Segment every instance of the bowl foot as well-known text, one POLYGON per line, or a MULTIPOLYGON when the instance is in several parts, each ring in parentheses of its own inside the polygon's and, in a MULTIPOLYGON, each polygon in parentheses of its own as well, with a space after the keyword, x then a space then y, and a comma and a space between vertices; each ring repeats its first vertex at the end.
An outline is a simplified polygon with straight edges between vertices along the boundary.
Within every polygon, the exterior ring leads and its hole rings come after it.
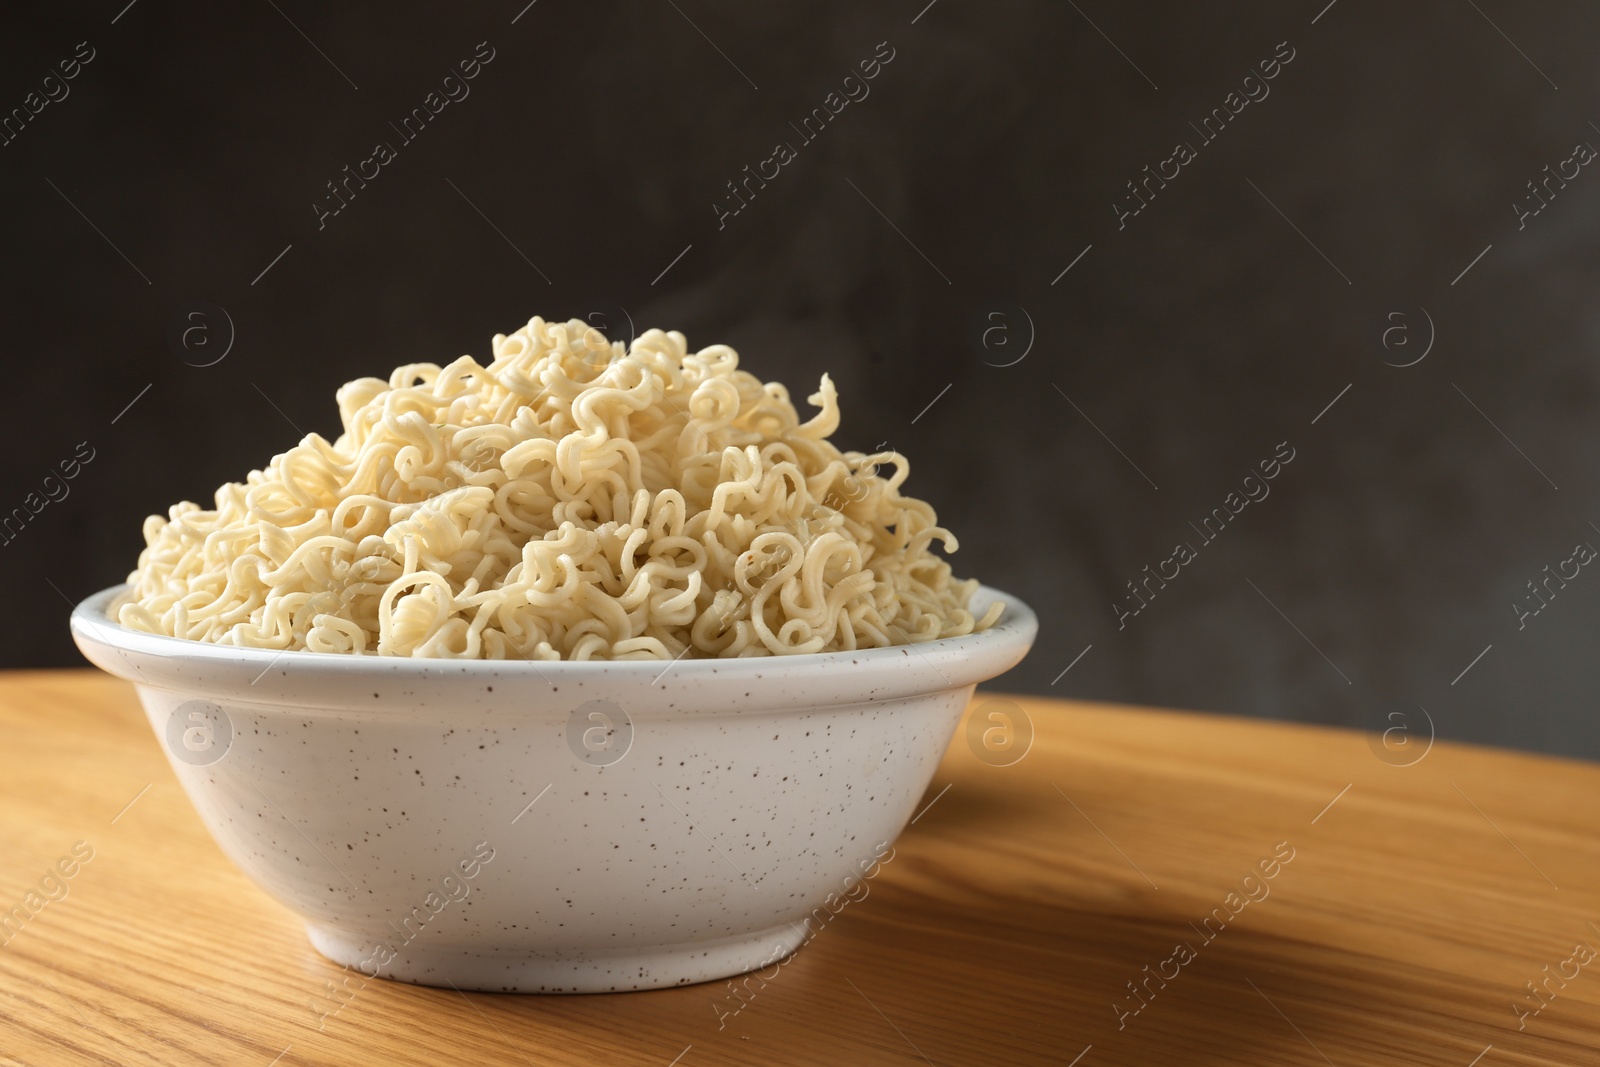
POLYGON ((772 966, 795 951, 805 939, 804 919, 753 933, 695 942, 595 952, 564 951, 544 953, 510 950, 409 945, 372 975, 375 940, 327 926, 307 924, 310 942, 325 958, 367 975, 433 986, 488 992, 529 993, 607 993, 671 987, 721 979, 772 966))

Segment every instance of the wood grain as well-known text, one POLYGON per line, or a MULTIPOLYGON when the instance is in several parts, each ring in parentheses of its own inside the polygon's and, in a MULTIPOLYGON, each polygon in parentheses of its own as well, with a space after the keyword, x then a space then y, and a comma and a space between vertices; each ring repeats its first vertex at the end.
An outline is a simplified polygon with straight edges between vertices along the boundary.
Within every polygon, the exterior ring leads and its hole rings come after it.
POLYGON ((847 907, 719 1028, 717 1006, 733 1004, 724 983, 637 994, 572 997, 489 996, 371 981, 326 1019, 311 1006, 340 971, 311 950, 296 919, 246 882, 211 843, 175 782, 128 685, 84 671, 0 675, 0 912, 21 903, 81 840, 94 854, 0 951, 0 1064, 259 1065, 408 1064, 744 1064, 1072 1064, 1329 1064, 1503 1065, 1600 1063, 1600 959, 1580 968, 1521 1029, 1512 1003, 1537 1004, 1527 990, 1572 957, 1575 944, 1600 945, 1600 767, 1439 742, 1413 767, 1387 765, 1358 733, 1211 716, 1011 698, 1030 715, 1037 735, 1029 754, 1008 768, 980 763, 959 733, 918 816, 864 898, 847 907), (1158 972, 1137 1015, 1128 985, 1158 972), (1294 850, 1267 880, 1258 876, 1276 848, 1294 850))

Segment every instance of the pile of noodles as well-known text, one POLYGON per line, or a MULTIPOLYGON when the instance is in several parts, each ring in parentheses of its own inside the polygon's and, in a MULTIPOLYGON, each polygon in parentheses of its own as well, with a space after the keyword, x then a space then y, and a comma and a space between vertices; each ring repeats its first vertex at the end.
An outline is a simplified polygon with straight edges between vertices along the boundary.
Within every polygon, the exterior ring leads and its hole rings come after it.
POLYGON ((495 337, 488 367, 465 355, 449 365, 402 365, 386 381, 362 377, 336 393, 344 431, 333 443, 316 434, 216 494, 214 511, 185 501, 144 523, 145 548, 113 612, 120 624, 138 630, 233 646, 416 657, 605 660, 798 654, 923 642, 983 630, 996 620, 1000 604, 977 620, 966 608, 977 582, 957 582, 931 545, 958 546, 927 503, 899 494, 910 464, 897 452, 842 453, 827 440, 840 422, 835 387, 826 375, 810 401, 820 413, 802 423, 784 387, 739 370, 737 353, 721 344, 689 354, 682 333, 649 330, 626 349, 575 320, 562 325, 535 318, 523 330, 495 337))

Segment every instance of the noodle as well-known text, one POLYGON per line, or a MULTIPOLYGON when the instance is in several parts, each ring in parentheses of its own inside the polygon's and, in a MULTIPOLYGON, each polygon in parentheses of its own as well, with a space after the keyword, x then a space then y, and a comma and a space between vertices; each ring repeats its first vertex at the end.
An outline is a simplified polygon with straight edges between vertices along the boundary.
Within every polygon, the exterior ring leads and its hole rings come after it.
POLYGON ((414 364, 347 384, 336 394, 344 432, 332 443, 314 433, 244 481, 219 488, 212 511, 185 501, 144 522, 145 549, 113 611, 120 624, 137 630, 232 646, 412 657, 613 660, 800 654, 921 642, 984 630, 997 619, 1001 604, 976 619, 966 608, 977 582, 957 582, 931 544, 958 547, 926 502, 899 494, 910 465, 898 452, 841 452, 827 440, 841 421, 834 385, 826 375, 810 401, 820 412, 802 423, 783 386, 738 370, 738 354, 722 344, 689 354, 682 333, 649 330, 626 349, 575 320, 561 325, 535 318, 521 331, 495 337, 488 367, 465 356, 446 366, 414 364))

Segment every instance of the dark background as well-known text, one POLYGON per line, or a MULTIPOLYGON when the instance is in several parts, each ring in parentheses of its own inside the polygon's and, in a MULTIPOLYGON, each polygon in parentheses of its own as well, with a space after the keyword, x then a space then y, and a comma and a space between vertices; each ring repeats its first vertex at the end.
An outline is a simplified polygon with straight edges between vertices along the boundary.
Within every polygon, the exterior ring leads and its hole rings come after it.
POLYGON ((927 3, 745 5, 716 0, 328 6, 290 0, 228 6, 113 0, 9 12, 0 50, 0 109, 16 108, 84 40, 96 56, 0 153, 8 363, 0 512, 19 506, 83 440, 97 457, 0 552, 7 666, 79 665, 66 631, 68 603, 122 579, 135 563, 143 516, 237 479, 310 431, 334 433, 338 384, 407 362, 487 355, 491 334, 609 304, 703 345, 731 343, 748 369, 806 396, 824 370, 840 384, 845 448, 889 443, 914 461, 908 490, 932 501, 962 542, 956 570, 1028 598, 1043 619, 1038 646, 1002 688, 1369 726, 1425 708, 1440 736, 1600 757, 1592 694, 1599 680, 1600 576, 1585 570, 1520 631, 1512 603, 1583 540, 1600 546, 1596 437, 1600 169, 1587 167, 1521 230, 1512 205, 1581 141, 1600 145, 1595 8, 1582 4, 1299 2, 1289 4, 927 3), (1146 564, 1154 565, 1283 441, 1296 451, 1270 488, 1122 630, 1112 606, 1146 564), (496 56, 410 145, 390 129, 484 40, 496 56), (812 145, 791 128, 886 40, 895 57, 812 145), (1295 57, 1210 145, 1190 130, 1283 42, 1295 57), (1199 156, 1120 231, 1112 204, 1183 139, 1199 156), (714 203, 783 139, 799 156, 720 231, 714 203), (314 203, 382 140, 399 156, 319 231, 314 203), (225 308, 234 339, 219 363, 229 326, 211 311, 205 349, 171 344, 168 326, 197 300, 225 308))

